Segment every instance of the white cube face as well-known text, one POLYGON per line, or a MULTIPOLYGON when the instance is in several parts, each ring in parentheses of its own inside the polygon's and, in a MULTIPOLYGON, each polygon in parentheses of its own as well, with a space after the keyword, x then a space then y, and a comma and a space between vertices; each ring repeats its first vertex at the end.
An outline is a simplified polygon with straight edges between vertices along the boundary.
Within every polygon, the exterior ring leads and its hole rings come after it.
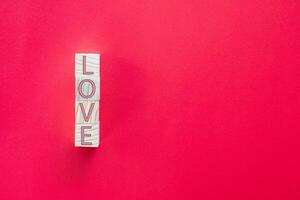
POLYGON ((96 124, 76 124, 75 131, 75 147, 98 147, 99 145, 99 122, 96 124))
POLYGON ((91 77, 85 76, 79 76, 77 77, 76 78, 76 86, 75 84, 76 100, 79 101, 99 101, 100 99, 100 79, 97 77, 89 76, 91 77))
POLYGON ((99 147, 100 131, 100 127, 99 116, 100 108, 99 104, 100 98, 100 54, 82 53, 76 53, 75 56, 75 147, 99 147))
POLYGON ((75 104, 76 104, 75 106, 76 124, 94 124, 98 123, 99 119, 99 101, 76 101, 75 104))
POLYGON ((80 53, 76 53, 75 56, 75 74, 79 76, 87 76, 91 74, 88 72, 92 72, 95 77, 99 77, 100 79, 100 54, 92 54, 86 53, 88 54, 80 53), (85 72, 87 72, 87 74, 85 73, 83 68, 84 64, 86 68, 85 72))

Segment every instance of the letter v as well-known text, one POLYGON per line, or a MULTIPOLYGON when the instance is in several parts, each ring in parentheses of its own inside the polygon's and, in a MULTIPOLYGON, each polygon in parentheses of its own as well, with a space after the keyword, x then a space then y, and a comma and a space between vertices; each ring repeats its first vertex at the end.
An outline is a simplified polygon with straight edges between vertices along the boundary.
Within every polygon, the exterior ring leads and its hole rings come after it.
POLYGON ((84 118, 85 122, 88 122, 91 116, 95 103, 91 103, 87 116, 85 110, 85 109, 82 103, 79 103, 81 110, 82 113, 84 118))

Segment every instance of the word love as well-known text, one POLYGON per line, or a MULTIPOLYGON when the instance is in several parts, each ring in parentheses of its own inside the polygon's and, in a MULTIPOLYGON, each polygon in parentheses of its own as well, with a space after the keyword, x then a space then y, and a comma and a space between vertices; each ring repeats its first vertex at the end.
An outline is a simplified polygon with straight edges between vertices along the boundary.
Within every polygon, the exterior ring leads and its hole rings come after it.
POLYGON ((79 53, 75 55, 75 117, 76 121, 75 126, 75 147, 99 147, 99 111, 100 89, 100 54, 93 54, 79 53))

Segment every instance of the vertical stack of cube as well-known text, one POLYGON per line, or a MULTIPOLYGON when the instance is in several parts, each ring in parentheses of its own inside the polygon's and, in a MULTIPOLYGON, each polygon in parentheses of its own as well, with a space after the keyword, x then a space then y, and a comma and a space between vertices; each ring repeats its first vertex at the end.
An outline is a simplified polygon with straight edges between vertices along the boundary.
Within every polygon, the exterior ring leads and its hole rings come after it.
POLYGON ((81 53, 77 53, 75 56, 75 116, 76 120, 75 127, 75 147, 99 147, 99 137, 100 127, 99 118, 100 84, 100 54, 81 53))

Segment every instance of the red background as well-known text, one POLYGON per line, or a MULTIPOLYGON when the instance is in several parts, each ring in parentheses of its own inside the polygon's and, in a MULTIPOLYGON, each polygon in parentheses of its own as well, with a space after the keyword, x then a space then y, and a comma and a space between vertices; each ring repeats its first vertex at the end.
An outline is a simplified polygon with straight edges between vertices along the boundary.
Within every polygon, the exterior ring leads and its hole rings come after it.
POLYGON ((206 200, 277 199, 300 199, 300 126, 300 58, 300 2, 283 0, 175 0, 160 0, 70 1, 5 0, 0 2, 0 35, 1 97, 0 104, 1 114, 0 155, 0 199, 155 199, 202 199, 206 200), (74 148, 74 56, 76 52, 101 52, 101 145, 99 149, 74 148))

